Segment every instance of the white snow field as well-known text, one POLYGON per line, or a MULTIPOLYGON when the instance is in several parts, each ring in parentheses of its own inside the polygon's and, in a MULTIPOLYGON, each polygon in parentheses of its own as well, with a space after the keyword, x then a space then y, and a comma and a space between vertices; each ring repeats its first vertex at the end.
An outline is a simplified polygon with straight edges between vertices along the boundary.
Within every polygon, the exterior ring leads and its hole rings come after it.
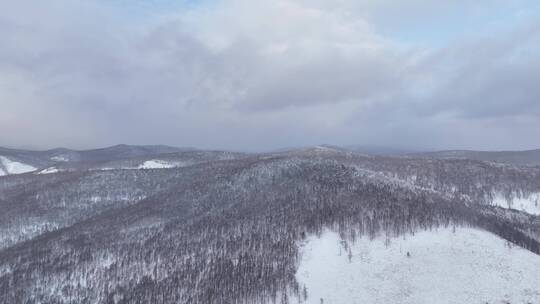
POLYGON ((2 156, 0 156, 0 162, 3 166, 3 170, 0 166, 0 176, 14 174, 20 174, 30 172, 37 170, 35 167, 22 163, 14 161, 11 160, 6 157, 2 156))
POLYGON ((390 304, 435 304, 540 303, 540 256, 514 245, 510 246, 506 241, 488 232, 471 228, 456 228, 454 233, 451 228, 442 228, 432 231, 424 231, 398 238, 393 238, 387 247, 383 236, 371 241, 367 238, 363 238, 351 245, 351 255, 343 246, 338 234, 326 230, 320 238, 313 236, 308 239, 301 249, 303 256, 296 275, 302 292, 304 285, 307 289, 308 297, 304 303, 317 304, 390 304))
POLYGON ((57 155, 59 156, 54 156, 50 158, 51 160, 59 162, 67 162, 69 161, 69 157, 61 155, 57 155))
POLYGON ((515 196, 509 200, 505 198, 502 194, 498 194, 494 196, 492 203, 493 205, 509 209, 514 209, 522 211, 531 214, 536 215, 540 215, 540 193, 533 193, 527 196, 515 196))
POLYGON ((160 160, 149 160, 147 161, 146 161, 142 164, 138 166, 138 169, 156 169, 173 168, 178 166, 177 164, 164 161, 160 160))
POLYGON ((37 174, 51 174, 60 172, 61 171, 54 167, 51 167, 44 169, 36 173, 37 174))

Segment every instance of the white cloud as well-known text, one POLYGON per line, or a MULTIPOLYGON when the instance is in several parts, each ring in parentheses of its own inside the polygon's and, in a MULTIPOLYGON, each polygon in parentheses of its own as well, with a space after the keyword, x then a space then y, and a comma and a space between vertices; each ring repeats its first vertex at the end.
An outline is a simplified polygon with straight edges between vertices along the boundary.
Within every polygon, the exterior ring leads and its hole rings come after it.
POLYGON ((472 30, 456 38, 455 34, 464 31, 456 12, 467 12, 463 17, 478 25, 490 11, 494 15, 502 9, 511 9, 516 15, 531 4, 520 1, 469 4, 463 1, 445 3, 417 0, 405 4, 392 1, 350 1, 263 0, 255 2, 243 0, 213 1, 146 14, 135 14, 128 3, 114 7, 105 2, 55 0, 49 2, 19 1, 8 4, 0 14, 0 35, 3 47, 0 51, 0 127, 10 132, 0 132, 0 144, 47 147, 62 145, 81 147, 111 144, 119 142, 168 144, 236 149, 255 149, 318 143, 429 146, 471 145, 475 148, 495 147, 492 142, 478 140, 491 137, 485 121, 507 128, 500 147, 531 147, 530 132, 522 131, 540 127, 540 110, 536 101, 538 74, 539 23, 533 18, 517 17, 505 22, 510 31, 503 32, 487 23, 477 35, 472 30), (418 43, 409 36, 422 24, 435 27, 430 32, 448 36, 447 44, 418 43), (438 20, 453 21, 457 30, 450 30, 438 20))

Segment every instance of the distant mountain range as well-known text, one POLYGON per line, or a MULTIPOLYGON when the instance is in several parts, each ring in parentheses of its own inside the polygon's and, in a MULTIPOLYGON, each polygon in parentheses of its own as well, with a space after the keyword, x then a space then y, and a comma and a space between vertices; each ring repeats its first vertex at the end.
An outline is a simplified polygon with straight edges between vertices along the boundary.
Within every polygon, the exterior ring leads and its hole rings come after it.
POLYGON ((197 150, 193 148, 182 148, 160 145, 143 146, 125 145, 121 144, 105 148, 86 150, 76 150, 60 148, 42 151, 37 151, 3 148, 0 147, 0 175, 48 170, 44 172, 53 172, 71 170, 108 168, 110 169, 124 167, 135 164, 141 165, 144 161, 151 160, 153 156, 159 155, 165 158, 175 158, 175 153, 191 152, 195 153, 197 150))
POLYGON ((36 151, 4 148, 0 147, 0 155, 13 158, 20 161, 23 161, 32 165, 41 166, 51 164, 58 162, 92 162, 107 161, 126 158, 137 157, 160 154, 196 150, 191 148, 178 148, 169 146, 159 145, 139 146, 122 144, 105 148, 86 150, 75 150, 64 148, 59 148, 42 151, 36 151))
MULTIPOLYGON (((463 150, 424 151, 402 148, 397 148, 381 146, 363 146, 359 145, 343 146, 329 145, 325 144, 317 147, 348 151, 353 151, 369 155, 383 156, 421 158, 436 159, 466 159, 491 162, 517 165, 534 166, 540 165, 540 149, 517 151, 485 151, 463 150)), ((301 148, 291 148, 289 149, 282 149, 281 151, 295 150, 301 148)))
POLYGON ((415 157, 421 157, 441 159, 468 159, 492 162, 519 165, 531 165, 536 166, 540 165, 540 149, 535 150, 517 151, 482 151, 460 150, 452 150, 432 152, 416 153, 408 153, 407 155, 415 157))
MULTIPOLYGON (((147 166, 176 166, 180 164, 185 156, 191 154, 197 154, 203 159, 209 156, 209 151, 204 151, 193 148, 181 148, 161 145, 136 146, 123 144, 104 148, 85 150, 75 150, 62 148, 40 151, 4 148, 0 147, 0 175, 18 174, 32 172, 48 173, 62 171, 90 169, 98 169, 143 168, 147 166), (163 160, 152 163, 153 159, 158 156, 163 160)), ((540 150, 516 151, 485 151, 453 150, 429 152, 413 152, 403 149, 363 146, 349 146, 343 147, 331 145, 321 145, 313 148, 317 149, 327 149, 336 151, 360 153, 365 155, 433 159, 466 159, 522 166, 540 166, 540 150)), ((290 151, 300 151, 312 149, 312 147, 281 149, 273 153, 280 153, 290 151)), ((240 153, 214 151, 214 154, 221 154, 225 158, 231 155, 240 153)), ((252 156, 258 153, 251 153, 252 156)))

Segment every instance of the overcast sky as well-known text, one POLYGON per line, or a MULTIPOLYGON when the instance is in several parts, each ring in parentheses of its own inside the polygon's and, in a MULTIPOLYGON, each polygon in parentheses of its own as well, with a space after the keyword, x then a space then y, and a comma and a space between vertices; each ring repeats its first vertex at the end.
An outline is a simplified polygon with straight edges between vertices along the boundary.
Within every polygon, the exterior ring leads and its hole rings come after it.
POLYGON ((331 0, 206 0, 200 1, 144 0, 18 0, 1 2, 0 11, 0 146, 43 148, 59 147, 88 148, 122 143, 135 144, 162 144, 238 150, 268 150, 286 147, 321 144, 379 146, 420 149, 524 149, 540 147, 540 1, 500 0, 479 1, 457 0, 331 0))

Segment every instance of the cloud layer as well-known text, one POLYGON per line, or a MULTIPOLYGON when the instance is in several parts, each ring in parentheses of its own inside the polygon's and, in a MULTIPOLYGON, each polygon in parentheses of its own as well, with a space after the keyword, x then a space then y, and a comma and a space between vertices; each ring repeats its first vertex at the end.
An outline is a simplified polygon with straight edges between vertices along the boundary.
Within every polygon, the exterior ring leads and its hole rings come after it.
POLYGON ((380 145, 421 149, 440 148, 521 149, 537 147, 537 134, 540 129, 540 28, 538 5, 531 1, 453 1, 443 5, 438 1, 416 0, 401 4, 390 1, 353 0, 207 1, 176 4, 166 1, 149 3, 69 0, 33 1, 23 0, 6 4, 0 15, 0 145, 48 148, 57 146, 86 147, 123 143, 159 143, 207 148, 262 150, 323 143, 350 145, 380 145))

